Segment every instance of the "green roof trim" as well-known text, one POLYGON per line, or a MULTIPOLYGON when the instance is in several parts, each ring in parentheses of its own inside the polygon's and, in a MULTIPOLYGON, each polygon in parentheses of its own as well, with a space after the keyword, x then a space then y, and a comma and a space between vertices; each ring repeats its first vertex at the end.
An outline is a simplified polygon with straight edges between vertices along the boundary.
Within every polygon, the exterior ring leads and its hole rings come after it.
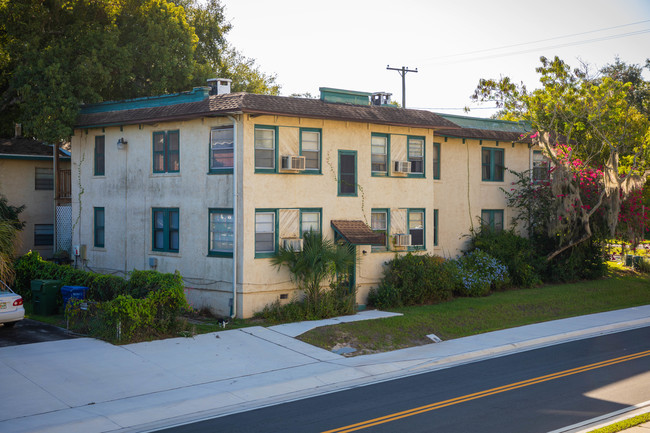
POLYGON ((127 110, 157 107, 194 102, 201 101, 209 96, 210 87, 196 87, 190 91, 171 94, 167 94, 153 97, 147 97, 131 99, 120 101, 110 101, 94 104, 85 105, 81 107, 81 114, 99 113, 106 112, 127 110))
POLYGON ((325 102, 336 103, 344 103, 358 105, 370 105, 370 98, 373 93, 338 89, 321 87, 319 88, 320 94, 320 99, 325 102))
POLYGON ((468 116, 453 115, 440 113, 435 113, 437 114, 445 119, 454 123, 462 128, 509 132, 526 133, 531 131, 531 125, 525 121, 509 121, 493 119, 472 117, 468 116))

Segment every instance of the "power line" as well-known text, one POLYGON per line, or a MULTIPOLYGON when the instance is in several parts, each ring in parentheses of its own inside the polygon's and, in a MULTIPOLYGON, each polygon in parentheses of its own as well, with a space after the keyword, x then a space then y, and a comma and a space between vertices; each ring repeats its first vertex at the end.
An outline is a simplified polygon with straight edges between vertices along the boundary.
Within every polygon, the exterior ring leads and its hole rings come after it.
POLYGON ((459 57, 467 55, 482 53, 516 47, 535 44, 545 42, 578 36, 610 30, 642 24, 650 22, 650 20, 642 21, 605 28, 560 36, 533 41, 525 42, 498 47, 472 51, 461 53, 433 57, 424 60, 428 61, 453 57, 459 57))
MULTIPOLYGON (((478 57, 438 62, 431 62, 425 64, 453 64, 483 60, 516 55, 551 49, 562 48, 610 40, 643 34, 650 33, 650 28, 641 30, 614 35, 605 36, 601 37, 566 43, 539 47, 522 50, 503 53, 497 53, 478 57)), ((498 49, 488 49, 477 51, 474 53, 485 53, 496 50, 498 49)), ((533 43, 527 43, 525 44, 517 44, 520 45, 528 45, 533 43)))

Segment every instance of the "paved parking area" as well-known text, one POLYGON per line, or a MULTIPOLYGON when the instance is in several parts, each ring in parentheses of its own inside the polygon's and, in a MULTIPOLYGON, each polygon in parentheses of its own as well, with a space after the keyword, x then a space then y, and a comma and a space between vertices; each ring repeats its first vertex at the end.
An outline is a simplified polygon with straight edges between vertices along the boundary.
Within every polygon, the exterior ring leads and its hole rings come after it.
POLYGON ((29 319, 20 320, 13 328, 6 328, 0 324, 0 347, 5 347, 26 344, 53 341, 76 338, 73 334, 62 328, 29 319))

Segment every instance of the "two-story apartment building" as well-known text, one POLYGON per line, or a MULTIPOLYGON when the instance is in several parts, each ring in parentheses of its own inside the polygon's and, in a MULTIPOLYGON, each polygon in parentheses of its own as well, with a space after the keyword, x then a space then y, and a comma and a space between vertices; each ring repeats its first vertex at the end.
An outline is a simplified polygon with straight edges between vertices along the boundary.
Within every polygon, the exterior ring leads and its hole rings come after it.
POLYGON ((82 180, 73 186, 73 218, 78 220, 72 236, 84 264, 97 272, 126 273, 135 268, 182 273, 189 303, 198 308, 206 307, 218 314, 248 317, 276 299, 291 299, 296 292, 287 272, 271 266, 270 258, 281 244, 300 248, 302 235, 311 229, 355 245, 360 260, 350 276, 358 289, 357 302, 363 306, 368 292, 382 277, 383 264, 398 252, 418 251, 455 256, 461 249, 470 228, 482 215, 495 224, 504 224, 508 215, 500 187, 510 183, 504 165, 527 169, 532 154, 527 144, 513 141, 463 139, 452 131, 468 129, 429 111, 372 105, 369 93, 322 88, 320 100, 228 92, 228 83, 217 79, 214 90, 199 87, 188 93, 86 106, 78 120, 72 140, 73 176, 82 180))

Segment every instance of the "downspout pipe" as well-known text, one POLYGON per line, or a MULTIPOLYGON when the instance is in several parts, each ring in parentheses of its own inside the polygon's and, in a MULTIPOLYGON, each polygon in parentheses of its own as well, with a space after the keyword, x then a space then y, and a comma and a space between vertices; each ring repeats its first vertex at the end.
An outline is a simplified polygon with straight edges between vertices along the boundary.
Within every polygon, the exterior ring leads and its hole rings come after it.
POLYGON ((233 168, 232 185, 233 195, 232 199, 233 203, 233 256, 232 279, 232 294, 233 298, 231 312, 231 318, 234 319, 237 315, 237 288, 238 246, 238 172, 238 156, 239 147, 238 142, 237 119, 229 115, 226 117, 233 123, 233 168))

